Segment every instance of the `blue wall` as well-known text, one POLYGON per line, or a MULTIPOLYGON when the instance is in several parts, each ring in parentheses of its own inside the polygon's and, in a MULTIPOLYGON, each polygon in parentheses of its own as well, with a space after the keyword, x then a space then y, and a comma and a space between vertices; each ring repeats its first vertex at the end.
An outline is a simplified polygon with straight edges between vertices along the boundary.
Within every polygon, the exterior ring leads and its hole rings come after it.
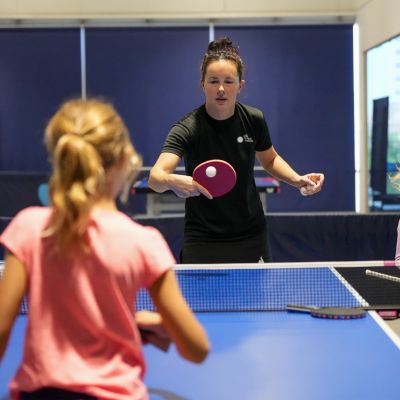
POLYGON ((216 36, 228 35, 239 44, 242 55, 248 67, 247 86, 243 93, 242 101, 261 108, 265 112, 274 145, 278 151, 299 173, 316 172, 323 171, 326 177, 326 185, 319 195, 303 199, 294 188, 283 185, 281 196, 271 196, 268 203, 270 210, 278 211, 299 210, 306 211, 355 210, 354 147, 353 58, 352 26, 297 26, 297 27, 229 28, 216 30, 216 36))
POLYGON ((61 102, 70 97, 80 96, 81 91, 80 54, 80 48, 79 29, 67 29, 61 30, 27 29, 21 30, 13 29, 11 30, 0 30, 0 170, 27 171, 47 171, 48 167, 47 157, 43 143, 43 130, 49 118, 61 102))
MULTIPOLYGON (((326 175, 326 184, 322 193, 310 198, 304 198, 293 188, 283 185, 281 194, 269 198, 269 211, 354 211, 354 163, 352 37, 352 27, 348 25, 335 26, 257 27, 218 27, 214 36, 228 35, 239 44, 242 56, 247 65, 246 86, 240 97, 241 102, 261 108, 266 115, 274 145, 283 157, 300 173, 324 171, 326 175)), ((112 101, 126 120, 136 146, 143 156, 145 165, 152 165, 156 159, 170 126, 178 119, 204 101, 199 84, 200 77, 199 70, 201 59, 208 43, 208 28, 93 28, 86 30, 87 64, 87 87, 89 95, 100 95, 112 101)), ((78 29, 0 30, 0 170, 48 172, 49 168, 42 141, 43 130, 49 117, 63 100, 80 95, 80 54, 78 29)))
MULTIPOLYGON (((286 213, 284 214, 270 214, 265 216, 268 227, 271 251, 273 262, 342 261, 393 260, 395 253, 399 215, 391 213, 379 213, 357 214, 353 213, 299 214, 286 213)), ((175 257, 178 261, 183 241, 184 218, 177 216, 157 218, 140 217, 135 220, 143 225, 154 226, 162 233, 175 257)), ((2 232, 11 221, 11 217, 0 217, 0 232, 2 232)), ((0 245, 0 260, 3 255, 3 250, 0 245)), ((398 287, 392 281, 392 287, 398 287)))

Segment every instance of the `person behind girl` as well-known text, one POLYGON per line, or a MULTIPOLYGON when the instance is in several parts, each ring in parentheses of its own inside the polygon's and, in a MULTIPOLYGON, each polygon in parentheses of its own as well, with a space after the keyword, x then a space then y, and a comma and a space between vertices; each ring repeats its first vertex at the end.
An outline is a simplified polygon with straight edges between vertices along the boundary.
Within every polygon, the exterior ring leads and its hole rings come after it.
POLYGON ((10 334, 24 295, 28 296, 29 310, 23 357, 18 369, 9 387, 12 399, 106 399, 121 400, 148 399, 147 391, 143 381, 145 366, 139 327, 144 327, 159 335, 169 336, 175 343, 178 351, 185 359, 198 363, 204 360, 209 350, 207 334, 189 308, 180 291, 172 267, 175 261, 164 239, 156 229, 139 225, 117 210, 115 199, 126 184, 127 188, 141 167, 141 159, 133 147, 125 124, 112 105, 97 99, 71 100, 64 103, 51 119, 45 132, 45 141, 53 169, 49 187, 50 207, 29 207, 19 212, 0 237, 0 241, 6 249, 4 277, 0 282, 0 362, 4 354, 10 334), (135 314, 135 301, 137 290, 147 288, 159 313, 142 311, 135 314))
POLYGON ((160 154, 150 173, 149 186, 157 192, 173 191, 178 197, 185 198, 185 224, 183 245, 180 262, 185 263, 246 263, 267 262, 271 260, 269 248, 267 227, 263 209, 254 179, 254 165, 256 157, 260 164, 270 175, 295 187, 305 196, 313 195, 321 190, 324 180, 323 173, 311 173, 300 175, 279 155, 273 146, 263 111, 236 101, 237 97, 244 86, 244 63, 237 48, 229 38, 219 38, 209 44, 201 65, 201 84, 205 97, 205 103, 185 116, 171 128, 160 154), (193 171, 198 164, 211 159, 221 159, 230 163, 235 169, 237 176, 236 186, 227 194, 213 199, 207 190, 192 179, 193 171), (173 173, 183 157, 186 170, 186 175, 173 173))
MULTIPOLYGON (((397 231, 397 242, 396 246, 395 259, 396 261, 400 261, 400 222, 399 220, 397 231)), ((390 178, 392 184, 396 189, 400 191, 400 169, 399 167, 399 171, 395 174, 390 177, 390 178)))

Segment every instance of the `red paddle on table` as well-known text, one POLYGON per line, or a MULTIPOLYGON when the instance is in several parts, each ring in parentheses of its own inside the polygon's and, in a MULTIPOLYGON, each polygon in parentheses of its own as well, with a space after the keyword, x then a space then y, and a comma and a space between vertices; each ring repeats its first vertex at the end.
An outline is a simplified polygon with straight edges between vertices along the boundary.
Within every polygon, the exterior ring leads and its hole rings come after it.
POLYGON ((318 318, 342 320, 357 319, 362 318, 366 316, 366 311, 371 310, 376 311, 381 318, 387 320, 396 319, 400 317, 400 305, 398 304, 365 306, 345 308, 341 307, 319 307, 290 304, 285 308, 289 311, 294 312, 305 312, 310 313, 311 316, 318 318))
POLYGON ((299 305, 290 304, 285 308, 289 311, 298 312, 303 312, 310 313, 311 316, 317 318, 346 320, 351 319, 357 319, 365 317, 366 313, 363 308, 353 308, 331 307, 315 307, 299 305))
POLYGON ((203 162, 196 167, 193 173, 193 179, 198 183, 208 190, 213 197, 219 197, 227 193, 235 186, 237 177, 234 169, 227 161, 216 159, 203 162))

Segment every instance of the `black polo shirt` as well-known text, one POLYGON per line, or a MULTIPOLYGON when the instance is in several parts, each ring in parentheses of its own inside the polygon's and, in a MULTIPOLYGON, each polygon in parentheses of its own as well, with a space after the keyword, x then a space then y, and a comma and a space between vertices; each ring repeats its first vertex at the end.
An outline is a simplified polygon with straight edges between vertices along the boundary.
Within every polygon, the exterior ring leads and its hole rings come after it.
POLYGON ((208 115, 204 105, 194 110, 183 118, 172 127, 166 139, 162 152, 173 153, 184 159, 186 174, 191 176, 196 166, 205 161, 212 159, 221 159, 230 163, 235 169, 237 176, 236 186, 228 193, 220 197, 209 200, 203 195, 186 199, 185 208, 185 238, 190 239, 207 241, 239 239, 249 237, 266 229, 263 208, 255 185, 254 174, 255 152, 267 150, 272 144, 267 124, 263 114, 260 110, 240 103, 236 103, 234 115, 227 120, 216 120, 208 115))

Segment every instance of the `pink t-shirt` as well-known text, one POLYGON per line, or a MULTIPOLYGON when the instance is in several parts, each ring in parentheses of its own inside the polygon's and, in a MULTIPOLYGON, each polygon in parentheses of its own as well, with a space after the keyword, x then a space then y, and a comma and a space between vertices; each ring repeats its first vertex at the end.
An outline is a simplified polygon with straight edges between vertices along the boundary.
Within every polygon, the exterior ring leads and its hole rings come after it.
POLYGON ((19 398, 19 391, 33 391, 43 387, 56 387, 90 394, 100 399, 127 400, 141 400, 149 398, 143 380, 145 368, 140 336, 134 318, 134 305, 138 288, 148 287, 175 263, 174 259, 164 239, 156 229, 139 225, 122 213, 115 211, 96 210, 93 214, 88 229, 91 251, 90 255, 77 251, 69 257, 62 257, 52 251, 51 241, 41 239, 52 209, 45 207, 30 207, 20 212, 1 235, 0 242, 25 264, 29 278, 28 296, 29 300, 29 312, 23 359, 10 387, 13 400, 19 398))

